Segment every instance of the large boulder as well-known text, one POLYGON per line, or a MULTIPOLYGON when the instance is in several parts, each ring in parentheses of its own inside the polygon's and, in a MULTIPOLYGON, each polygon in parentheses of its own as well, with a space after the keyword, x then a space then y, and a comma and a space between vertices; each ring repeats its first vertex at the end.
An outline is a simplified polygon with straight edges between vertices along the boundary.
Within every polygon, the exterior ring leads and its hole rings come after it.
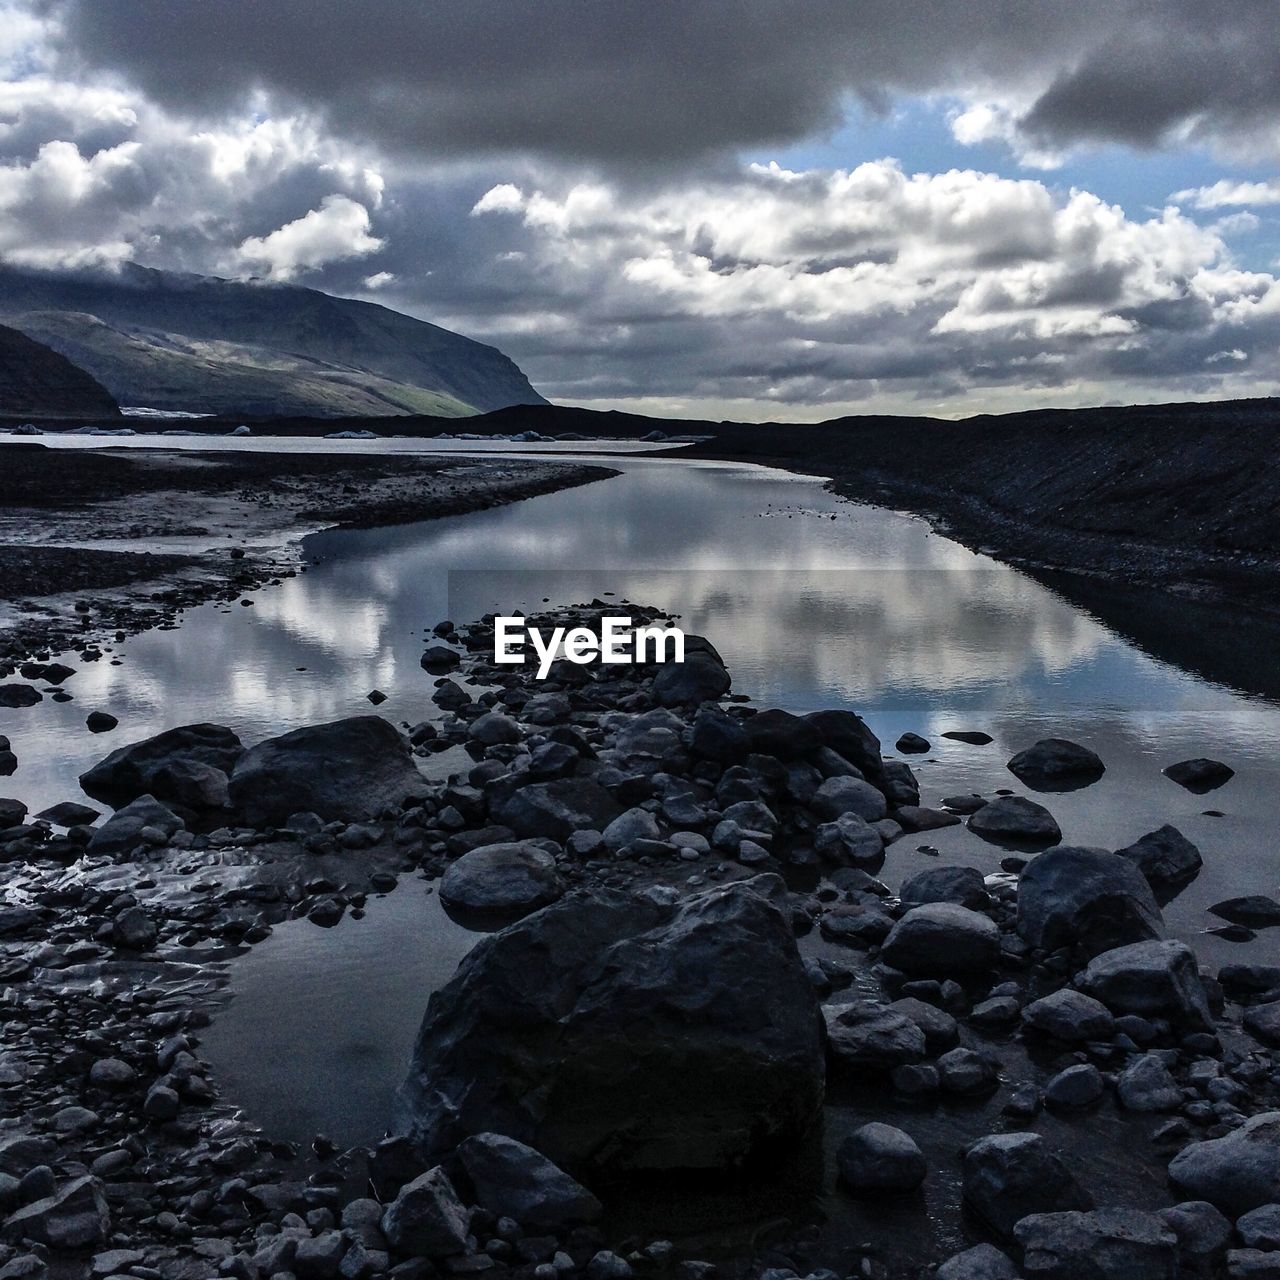
POLYGON ((1196 878, 1202 866, 1202 857, 1197 847, 1172 825, 1167 824, 1142 837, 1129 846, 1116 850, 1117 854, 1133 862, 1143 874, 1158 897, 1166 901, 1196 878))
POLYGON ((884 772, 880 741, 857 713, 844 710, 832 709, 810 713, 804 718, 820 732, 824 744, 860 771, 864 777, 873 783, 879 781, 884 772))
POLYGON ((927 1054, 927 1034, 908 1013, 877 1001, 860 999, 822 1007, 828 1051, 836 1063, 858 1072, 887 1072, 896 1067, 921 1061, 927 1054))
POLYGON ((1012 1239, 1015 1224, 1029 1215, 1064 1210, 1093 1208, 1093 1202, 1041 1135, 1031 1132, 993 1134, 976 1141, 965 1150, 963 1160, 963 1198, 970 1209, 1003 1239, 1012 1239))
POLYGON ((402 1253, 421 1258, 441 1258, 466 1253, 469 1216, 445 1171, 437 1166, 402 1186, 395 1200, 385 1209, 380 1222, 381 1230, 392 1247, 402 1253))
POLYGON ((245 751, 242 742, 231 729, 208 722, 174 728, 139 742, 118 748, 79 777, 82 789, 92 797, 118 809, 143 795, 151 795, 175 808, 196 812, 225 808, 227 802, 226 779, 245 751))
POLYGON ((1070 988, 1063 988, 1027 1005, 1021 1013, 1023 1025, 1030 1031, 1072 1044, 1110 1039, 1114 1032, 1114 1015, 1101 1001, 1070 988))
POLYGON ((776 877, 761 877, 703 892, 674 905, 609 891, 592 896, 576 893, 480 942, 460 965, 456 976, 430 999, 401 1098, 401 1128, 423 1155, 444 1152, 470 1134, 496 1132, 523 1141, 569 1169, 660 1170, 725 1168, 798 1139, 821 1112, 825 1073, 819 1010, 784 909, 771 900, 784 892, 776 877))
POLYGON ((774 708, 761 711, 742 722, 750 751, 779 759, 790 760, 806 756, 825 745, 821 732, 811 721, 780 709, 774 708))
POLYGON ((982 873, 975 868, 959 866, 942 866, 921 871, 904 883, 899 896, 904 905, 913 907, 930 903, 943 902, 952 903, 974 910, 989 907, 990 899, 982 873))
POLYGON ((1064 846, 1039 855, 1023 870, 1018 887, 1018 931, 1030 945, 1050 950, 1071 946, 1089 956, 1122 944, 1162 937, 1163 918, 1145 877, 1132 862, 1102 849, 1064 846))
POLYGON ((731 687, 731 678, 718 656, 712 652, 697 650, 689 653, 686 638, 686 659, 680 663, 667 663, 660 666, 651 688, 651 696, 658 706, 668 707, 687 706, 716 701, 728 693, 731 687))
POLYGON ((855 813, 845 812, 834 821, 821 824, 815 831, 815 849, 825 862, 841 867, 878 867, 884 860, 884 839, 880 831, 855 813))
POLYGON ((621 814, 620 808, 607 791, 589 779, 565 778, 544 782, 530 783, 508 790, 505 779, 500 780, 490 807, 493 819, 525 839, 548 838, 563 842, 577 830, 602 831, 621 814))
POLYGON ((1234 776, 1234 769, 1222 762, 1205 758, 1196 758, 1176 763, 1165 768, 1162 772, 1173 781, 1196 794, 1203 794, 1222 786, 1234 776))
POLYGON ((464 854, 446 870, 440 882, 439 891, 442 904, 456 911, 516 919, 555 901, 563 895, 565 886, 554 859, 546 850, 527 842, 488 844, 464 854))
POLYGON ((471 1136, 460 1145, 457 1154, 476 1193, 477 1202, 498 1217, 509 1217, 535 1232, 559 1233, 601 1217, 602 1206, 594 1195, 537 1150, 504 1135, 488 1133, 471 1136))
POLYGON ((1080 988, 1116 1013, 1165 1018, 1183 1027, 1211 1029, 1214 1023, 1194 952, 1181 942, 1169 940, 1130 944, 1100 953, 1091 960, 1079 982, 1080 988))
POLYGON ((843 814, 852 814, 869 823, 877 822, 886 816, 888 809, 886 798, 878 789, 865 780, 847 776, 828 778, 817 788, 810 805, 814 814, 824 822, 838 820, 843 814))
POLYGON ((1255 1115, 1238 1128, 1222 1137, 1190 1144, 1175 1156, 1169 1167, 1169 1177, 1177 1187, 1198 1199, 1207 1201, 1233 1219, 1263 1205, 1280 1202, 1280 1112, 1274 1111, 1255 1115))
POLYGON ((297 812, 314 812, 326 821, 364 822, 389 809, 400 810, 406 799, 422 794, 425 788, 407 740, 391 723, 377 716, 360 716, 295 730, 252 747, 239 759, 230 778, 230 799, 239 819, 253 826, 279 825, 297 812))
POLYGON ((1103 762, 1092 750, 1065 739, 1051 738, 1042 740, 1014 755, 1007 763, 1008 769, 1029 786, 1042 790, 1064 790, 1086 785, 1100 777, 1106 771, 1103 762))
POLYGON ((915 976, 942 976, 985 973, 995 965, 1000 955, 1000 930, 990 918, 951 902, 933 902, 910 909, 895 925, 883 944, 881 955, 883 961, 902 972, 915 976))
POLYGON ((185 824, 174 812, 150 795, 142 795, 120 809, 100 827, 94 830, 87 847, 88 853, 112 855, 130 852, 146 842, 145 832, 156 832, 165 837, 170 837, 183 829, 185 824))
POLYGON ((1015 1236, 1023 1251, 1022 1273, 1029 1280, 1177 1280, 1180 1275, 1178 1239, 1172 1229, 1155 1213, 1119 1208, 1106 1208, 1086 1212, 1072 1211, 1033 1214, 1016 1223, 1015 1236))
POLYGON ((976 834, 994 843, 1021 848, 1043 848, 1059 843, 1062 837, 1060 828, 1050 812, 1041 805, 1024 797, 1014 796, 1003 796, 984 805, 970 815, 967 826, 976 834))
POLYGON ((841 1180, 851 1191, 863 1194, 898 1193, 913 1191, 923 1183, 928 1171, 926 1160, 916 1142, 901 1129, 879 1122, 873 1122, 862 1126, 844 1139, 837 1152, 837 1163, 841 1180))
POLYGON ((4 1220, 2 1232, 4 1239, 15 1242, 27 1239, 58 1249, 79 1249, 101 1244, 107 1240, 110 1230, 109 1210, 99 1181, 91 1176, 80 1176, 58 1187, 53 1193, 20 1208, 4 1220))

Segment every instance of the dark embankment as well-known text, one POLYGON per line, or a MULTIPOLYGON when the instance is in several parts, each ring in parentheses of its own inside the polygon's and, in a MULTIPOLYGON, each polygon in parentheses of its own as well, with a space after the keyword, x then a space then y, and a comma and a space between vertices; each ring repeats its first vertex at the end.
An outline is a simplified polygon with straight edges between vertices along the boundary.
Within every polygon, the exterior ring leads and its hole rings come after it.
POLYGON ((61 354, 13 329, 0 325, 0 417, 62 418, 68 415, 83 415, 107 420, 119 418, 119 409, 110 393, 92 377, 61 354))

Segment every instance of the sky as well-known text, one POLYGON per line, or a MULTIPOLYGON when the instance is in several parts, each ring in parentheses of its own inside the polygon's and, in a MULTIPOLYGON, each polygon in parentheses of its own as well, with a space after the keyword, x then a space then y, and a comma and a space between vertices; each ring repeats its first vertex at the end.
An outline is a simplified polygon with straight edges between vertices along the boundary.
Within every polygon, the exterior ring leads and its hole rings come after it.
POLYGON ((956 416, 1027 408, 1280 394, 1280 30, 1271 0, 519 0, 0 0, 0 258, 46 270, 111 271, 126 263, 308 287, 376 301, 499 346, 556 402, 693 417, 804 421, 871 411, 956 416))

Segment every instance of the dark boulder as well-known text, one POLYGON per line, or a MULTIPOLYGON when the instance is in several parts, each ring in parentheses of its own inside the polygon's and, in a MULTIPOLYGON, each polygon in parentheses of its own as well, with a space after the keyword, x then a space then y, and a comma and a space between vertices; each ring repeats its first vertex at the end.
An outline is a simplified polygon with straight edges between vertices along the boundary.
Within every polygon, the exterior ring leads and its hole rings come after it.
POLYGON ((1055 845, 1061 841, 1061 830, 1049 811, 1035 802, 1020 796, 1001 796, 981 806, 969 817, 968 826, 974 833, 994 843, 1021 848, 1040 848, 1055 845))
POLYGON ((1022 1273, 1030 1280, 1164 1280, 1176 1280, 1182 1273, 1179 1263, 1178 1239, 1172 1229, 1155 1213, 1123 1208, 1106 1208, 1086 1212, 1074 1211, 1040 1213, 1028 1216, 1016 1224, 1015 1236, 1023 1252, 1022 1273))
POLYGON ((1096 780, 1105 772, 1105 765, 1098 755, 1090 749, 1065 739, 1051 738, 1042 740, 1014 755, 1008 762, 1007 768, 1027 785, 1040 790, 1073 789, 1096 780))
POLYGON ((492 818, 525 839, 548 838, 564 843, 575 831, 586 830, 602 831, 623 812, 609 793, 590 779, 566 778, 514 786, 503 779, 496 785, 490 801, 492 818))
POLYGON ((1207 1201, 1233 1219, 1261 1206, 1280 1202, 1280 1112, 1272 1111, 1255 1115, 1226 1136, 1190 1144, 1175 1156, 1169 1167, 1170 1180, 1181 1190, 1199 1200, 1207 1201))
POLYGON ((750 751, 778 759, 791 760, 806 756, 825 745, 823 736, 817 727, 809 720, 777 708, 761 711, 744 719, 743 725, 750 751))
POLYGON ((89 854, 116 854, 130 852, 145 842, 143 831, 154 830, 168 838, 184 828, 183 820, 152 796, 144 795, 121 808, 100 827, 95 830, 87 846, 89 854))
POLYGON ((1194 953, 1184 943, 1173 940, 1156 940, 1130 944, 1105 951, 1093 957, 1079 980, 1079 986, 1084 992, 1100 1001, 1115 1013, 1164 1018, 1178 1026, 1209 1030, 1214 1025, 1207 995, 1194 953))
POLYGON ((32 685, 19 682, 0 683, 0 708, 26 708, 35 705, 43 700, 43 694, 32 685))
POLYGON ((657 706, 670 707, 693 705, 716 701, 728 693, 731 687, 731 677, 716 654, 703 651, 689 652, 686 647, 686 657, 683 663, 666 663, 660 667, 651 687, 651 696, 657 706))
POLYGON ((981 910, 990 906, 990 896, 986 888, 983 875, 974 867, 944 866, 928 869, 918 873, 903 884, 899 897, 905 906, 919 906, 927 903, 944 902, 954 903, 972 910, 981 910))
POLYGON ((833 709, 810 713, 805 718, 818 729, 824 744, 859 770, 866 779, 874 783, 880 780, 884 771, 880 741, 856 712, 833 709))
POLYGON ((896 750, 905 753, 915 754, 928 752, 931 748, 930 742, 923 737, 913 732, 906 732, 900 736, 895 745, 896 750))
POLYGON ((883 944, 881 955, 884 962, 902 972, 917 976, 949 976, 954 973, 971 974, 988 972, 995 964, 1000 954, 1000 935, 998 927, 988 917, 951 902, 932 902, 910 909, 895 925, 883 944))
POLYGON ((1117 850, 1117 854, 1133 862, 1143 874, 1157 895, 1165 900, 1195 879, 1204 863, 1197 847, 1172 825, 1167 824, 1142 837, 1131 845, 1117 850))
POLYGON ((219 788, 210 770, 225 775, 229 774, 245 751, 239 738, 232 730, 215 724, 203 723, 179 727, 115 750, 83 774, 78 779, 84 791, 93 798, 118 808, 145 794, 187 810, 203 806, 202 795, 225 801, 225 790, 219 788))
POLYGON ((402 1126, 423 1156, 445 1151, 470 1134, 496 1132, 524 1141, 568 1169, 647 1170, 713 1169, 737 1166, 750 1156, 796 1142, 818 1116, 824 1092, 824 1065, 818 1005, 792 934, 788 914, 770 899, 784 891, 776 878, 762 877, 703 892, 672 906, 611 891, 591 896, 576 893, 480 942, 462 962, 455 977, 430 1000, 401 1097, 402 1126))
POLYGON ((1221 787, 1234 776, 1234 769, 1222 762, 1205 758, 1197 758, 1176 763, 1165 768, 1162 772, 1173 781, 1196 794, 1203 794, 1221 787))
POLYGON ((388 809, 400 810, 405 800, 426 790, 407 739, 390 723, 378 716, 362 716, 302 728, 258 744, 243 754, 230 777, 230 801, 239 819, 253 826, 281 825, 297 812, 313 812, 326 821, 368 821, 388 809))
POLYGON ((597 1220, 603 1208, 595 1196, 551 1161, 531 1147, 500 1134, 484 1133, 465 1139, 456 1152, 476 1193, 477 1202, 498 1217, 509 1217, 534 1232, 561 1233, 579 1225, 597 1220))
POLYGON ((1041 1135, 1029 1132, 988 1135, 967 1147, 963 1159, 963 1197, 969 1208, 1002 1238, 1011 1240, 1016 1223, 1031 1214, 1094 1207, 1091 1199, 1041 1135))
POLYGON ((552 856, 537 845, 519 842, 490 844, 465 853, 445 871, 439 886, 440 899, 446 907, 459 912, 515 919, 557 900, 563 895, 565 886, 552 856))

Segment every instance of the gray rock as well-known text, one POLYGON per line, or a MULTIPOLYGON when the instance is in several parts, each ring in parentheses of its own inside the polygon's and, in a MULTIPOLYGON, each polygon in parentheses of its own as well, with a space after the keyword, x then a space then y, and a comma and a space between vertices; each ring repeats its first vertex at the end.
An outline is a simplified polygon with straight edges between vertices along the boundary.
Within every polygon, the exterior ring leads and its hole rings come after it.
POLYGON ((844 814, 852 814, 871 824, 887 816, 887 804, 884 795, 874 786, 863 780, 851 777, 834 777, 825 780, 817 789, 810 806, 815 815, 823 821, 834 821, 844 814))
POLYGON ((837 1162, 840 1178, 847 1187, 858 1193, 898 1193, 916 1190, 924 1181, 928 1171, 925 1157, 913 1139, 900 1129, 883 1123, 874 1122, 862 1126, 844 1139, 837 1151, 837 1162))
POLYGON ((1023 1023, 1028 1030, 1072 1044, 1109 1039, 1114 1031, 1114 1017, 1104 1004, 1090 996, 1069 988, 1063 988, 1026 1006, 1022 1012, 1023 1023))
POLYGON ((1265 895, 1250 895, 1229 899, 1212 905, 1207 909, 1212 913, 1232 923, 1254 929, 1269 928, 1280 924, 1280 901, 1265 895))
POLYGON ((1183 1101, 1182 1091, 1159 1054, 1149 1053, 1137 1056, 1127 1064, 1117 1080, 1117 1095, 1122 1106, 1127 1110, 1139 1112, 1169 1112, 1179 1109, 1183 1101))
POLYGON ((95 830, 87 846, 88 853, 113 855, 132 851, 147 841, 142 832, 152 828, 169 838, 186 827, 182 819, 150 795, 143 795, 122 807, 100 827, 95 830))
POLYGON ((518 723, 510 717, 499 711, 490 711, 480 716, 469 724, 467 731, 468 739, 485 747, 506 744, 514 744, 520 742, 522 736, 518 723))
POLYGON ((955 1018, 944 1010, 914 997, 904 997, 892 1002, 888 1008, 907 1017, 924 1033, 927 1053, 933 1054, 945 1052, 957 1044, 959 1039, 959 1026, 955 1018))
POLYGON ((1092 1209, 1092 1201, 1040 1134, 1025 1132, 989 1135, 970 1145, 965 1151, 963 1159, 963 1194, 966 1204, 994 1231, 1004 1239, 1012 1239, 1015 1224, 1029 1215, 1067 1209, 1092 1209))
POLYGON ((1096 1066, 1092 1064, 1076 1064, 1059 1072, 1048 1081, 1045 1087, 1045 1102, 1049 1106, 1065 1110, 1080 1109, 1091 1106, 1101 1098, 1104 1090, 1104 1082, 1096 1066))
POLYGON ((446 906, 464 912, 487 913, 518 918, 558 900, 565 892, 565 883, 558 871, 554 857, 537 845, 525 841, 482 846, 465 854, 448 867, 439 883, 440 899, 446 906))
POLYGON ((327 821, 362 822, 376 817, 385 809, 399 810, 407 798, 424 793, 425 786, 406 738, 390 723, 378 716, 360 716, 298 729, 255 745, 242 755, 230 777, 230 800, 239 817, 251 826, 281 825, 299 811, 312 811, 327 821))
POLYGON ((116 946, 131 950, 146 951, 154 946, 158 936, 158 926, 150 914, 141 905, 127 908, 114 918, 112 925, 112 940, 116 946))
POLYGON ((1135 943, 1103 952, 1092 959, 1078 983, 1083 991, 1099 1000, 1115 1013, 1167 1018, 1186 1027, 1212 1029, 1213 1020, 1195 956, 1185 944, 1169 940, 1135 943))
POLYGON ((1249 1007, 1243 1012, 1243 1027, 1260 1042, 1270 1047, 1280 1047, 1280 1001, 1272 1001, 1249 1007))
POLYGON ((1029 786, 1050 789, 1066 784, 1086 784, 1102 776, 1106 768, 1099 756, 1090 749, 1065 739, 1050 738, 1039 741, 1013 756, 1007 763, 1008 769, 1029 786))
POLYGON ((1118 855, 1134 862, 1157 894, 1167 895, 1189 884, 1198 874, 1204 862, 1197 847, 1172 825, 1166 824, 1130 845, 1116 851, 1118 855))
POLYGON ((819 731, 825 746, 853 765, 865 778, 874 783, 882 777, 883 765, 879 740, 857 713, 832 709, 808 714, 805 719, 819 731))
POLYGON ((1280 1250, 1280 1204, 1272 1203, 1257 1208, 1241 1216, 1236 1223, 1236 1228, 1246 1248, 1273 1251, 1280 1250))
POLYGON ((859 1071, 888 1071, 900 1065, 922 1061, 926 1053, 926 1036, 917 1023, 903 1013, 881 1003, 869 1000, 857 1000, 822 1007, 826 1027, 828 1052, 840 1064, 859 1071))
POLYGON ((528 784, 500 797, 493 807, 493 817, 523 838, 550 838, 564 843, 577 830, 603 831, 620 813, 619 806, 603 788, 588 779, 573 778, 528 784))
POLYGON ((990 970, 999 958, 1000 948, 999 928, 986 916, 950 902, 933 902, 911 909, 899 920, 883 944, 882 955, 884 962, 907 974, 929 976, 982 973, 990 970))
POLYGON ((950 902, 975 911, 990 907, 990 896, 986 889, 983 875, 976 868, 956 866, 943 866, 919 872, 904 883, 899 896, 904 905, 914 906, 938 902, 950 902))
POLYGON ((215 724, 201 723, 179 727, 118 749, 80 776, 80 784, 88 796, 118 808, 144 795, 150 795, 163 802, 181 805, 182 799, 171 788, 181 789, 186 776, 180 765, 199 765, 228 776, 245 749, 233 730, 215 724))
POLYGON ((291 1268, 299 1280, 336 1280, 348 1242, 340 1231, 330 1229, 322 1231, 312 1238, 298 1239, 291 1268))
POLYGON ((1229 1280, 1280 1280, 1280 1257, 1275 1252, 1249 1249, 1232 1249, 1227 1252, 1226 1274, 1229 1280))
POLYGON ((380 1226, 392 1249, 414 1257, 439 1258, 452 1256, 466 1251, 469 1216, 444 1170, 437 1166, 405 1185, 383 1215, 380 1226))
POLYGON ((942 1092, 958 1097, 979 1097, 992 1093, 999 1083, 998 1073, 995 1064, 989 1058, 974 1050, 966 1047, 957 1047, 939 1057, 936 1063, 942 1092))
POLYGON ((65 801, 49 807, 35 816, 37 820, 49 822, 53 825, 68 828, 79 825, 92 825, 101 815, 100 811, 85 805, 70 801, 65 801))
POLYGON ((791 931, 781 880, 766 876, 701 892, 673 904, 612 892, 573 895, 477 943, 452 980, 432 997, 420 1032, 409 1078, 401 1092, 402 1128, 424 1154, 446 1151, 471 1133, 499 1132, 527 1143, 563 1166, 622 1170, 720 1168, 735 1165, 763 1146, 785 1145, 805 1133, 821 1107, 825 1073, 818 1005, 791 931))
POLYGON ((1022 1271, 1027 1280, 1177 1280, 1179 1273, 1177 1238, 1157 1214, 1127 1209, 1104 1208, 1086 1212, 1073 1211, 1032 1214, 1017 1223, 1014 1234, 1023 1251, 1022 1271))
POLYGON ((991 1244, 983 1243, 963 1251, 944 1262, 937 1270, 935 1280, 1018 1280, 1018 1270, 1014 1263, 1003 1253, 991 1244))
POLYGON ((651 696, 658 706, 667 707, 688 706, 717 701, 730 691, 731 679, 723 664, 714 654, 700 651, 690 652, 686 649, 686 660, 682 663, 667 663, 660 667, 651 687, 651 696))
POLYGON ((1148 883, 1134 864, 1105 850, 1064 846, 1035 857, 1021 874, 1018 890, 1018 932, 1031 946, 1051 950, 1068 946, 1089 957, 1117 946, 1162 937, 1163 920, 1148 883))
POLYGON ((920 735, 910 731, 901 735, 895 744, 895 749, 901 752, 916 754, 927 752, 932 749, 929 741, 920 735))
POLYGON ((1225 1258, 1232 1235, 1232 1224, 1209 1203, 1204 1201, 1190 1201, 1158 1211, 1158 1216, 1177 1236, 1183 1273, 1188 1276, 1207 1277, 1217 1272, 1225 1258))
POLYGON ((884 841, 881 833, 864 819, 853 813, 845 813, 834 821, 820 825, 815 832, 814 850, 827 862, 840 867, 878 867, 884 860, 884 841))
POLYGON ((1175 1156, 1169 1165, 1169 1176, 1175 1185, 1192 1196, 1209 1202, 1233 1219, 1261 1206, 1280 1201, 1280 1112, 1272 1111, 1253 1116, 1237 1129, 1219 1138, 1192 1143, 1175 1156))
POLYGON ((80 1176, 64 1184, 51 1194, 19 1209, 4 1220, 2 1232, 5 1239, 12 1242, 27 1239, 59 1249, 79 1249, 101 1244, 108 1238, 110 1231, 110 1215, 99 1181, 91 1176, 80 1176))
POLYGON ((634 807, 622 813, 605 827, 602 834, 605 847, 615 852, 639 840, 658 840, 662 838, 662 831, 654 815, 646 809, 634 807))
POLYGON ((461 657, 458 651, 444 645, 429 645, 420 658, 420 664, 424 670, 433 673, 438 673, 455 669, 460 665, 461 657))
POLYGON ((823 734, 811 721, 777 708, 763 710, 746 718, 743 723, 750 751, 784 760, 792 760, 806 756, 824 745, 823 734))
POLYGON ((1202 794, 1220 787, 1234 776, 1234 770, 1222 762, 1205 758, 1195 758, 1170 765, 1163 770, 1164 775, 1196 794, 1202 794))
POLYGON ((486 1133, 467 1138, 457 1150, 480 1205, 499 1217, 508 1216, 532 1231, 559 1234, 574 1226, 595 1221, 602 1214, 602 1206, 595 1196, 552 1162, 531 1147, 499 1134, 486 1133))
POLYGON ((944 810, 908 804, 898 806, 894 811, 896 819, 905 830, 912 832, 922 832, 940 829, 960 824, 960 818, 955 814, 944 810))
POLYGON ((968 820, 969 830, 994 843, 1034 848, 1055 845, 1062 839, 1060 828, 1048 810, 1035 802, 1020 796, 1003 796, 989 802, 971 814, 968 820))

